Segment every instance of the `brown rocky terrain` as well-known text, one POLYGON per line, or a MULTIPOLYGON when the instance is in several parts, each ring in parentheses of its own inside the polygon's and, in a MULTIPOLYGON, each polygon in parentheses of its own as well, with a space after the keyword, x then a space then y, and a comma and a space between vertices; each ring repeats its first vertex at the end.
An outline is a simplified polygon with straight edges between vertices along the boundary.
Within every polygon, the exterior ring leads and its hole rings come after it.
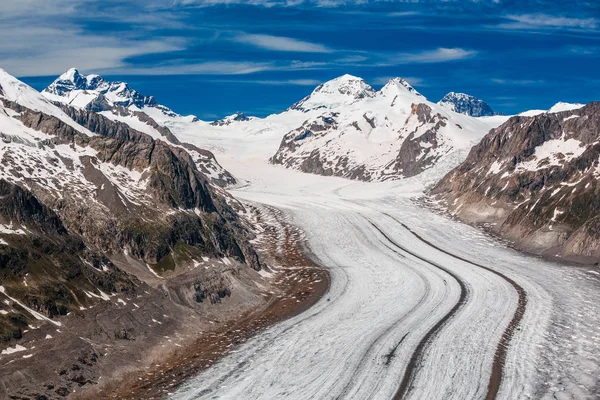
MULTIPOLYGON (((160 363, 181 348, 204 349, 193 343, 211 341, 205 332, 217 332, 229 325, 243 326, 248 335, 304 306, 319 291, 284 283, 309 261, 296 261, 294 270, 266 269, 255 248, 261 244, 252 228, 262 223, 223 189, 200 160, 217 163, 211 152, 171 140, 153 137, 89 109, 58 108, 30 88, 0 70, 0 319, 0 397, 19 399, 59 399, 81 392, 84 388, 111 385, 128 374, 160 363)), ((307 266, 307 282, 323 281, 323 273, 307 266)), ((296 247, 289 247, 287 261, 301 256, 296 247)), ((298 238, 290 234, 289 245, 298 238)), ((269 231, 265 224, 260 232, 269 231)))
POLYGON ((600 256, 600 208, 599 195, 600 187, 598 183, 600 147, 600 103, 590 103, 581 108, 569 111, 541 114, 533 117, 517 116, 487 134, 478 145, 473 148, 464 162, 441 180, 431 192, 435 197, 443 200, 450 212, 465 221, 473 223, 487 223, 495 231, 527 251, 549 255, 558 255, 582 261, 597 261, 600 256))

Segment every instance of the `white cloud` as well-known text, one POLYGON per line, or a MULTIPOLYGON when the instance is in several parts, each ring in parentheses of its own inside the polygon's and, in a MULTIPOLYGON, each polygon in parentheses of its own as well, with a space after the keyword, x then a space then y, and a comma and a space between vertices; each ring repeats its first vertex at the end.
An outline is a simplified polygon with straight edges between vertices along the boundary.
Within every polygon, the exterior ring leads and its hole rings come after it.
POLYGON ((4 1, 1 7, 2 11, 0 15, 0 20, 10 20, 14 18, 21 17, 27 18, 45 16, 62 16, 74 13, 77 7, 94 0, 20 0, 18 1, 4 1))
POLYGON ((306 86, 316 86, 323 82, 315 79, 301 79, 263 80, 223 80, 222 79, 211 81, 214 82, 237 83, 244 84, 269 85, 283 85, 306 86))
MULTIPOLYGON (((282 7, 290 7, 304 5, 310 5, 320 7, 338 7, 348 5, 356 5, 367 4, 369 0, 176 0, 175 3, 182 5, 194 5, 203 7, 207 7, 219 5, 250 5, 268 7, 273 7, 277 6, 282 7)), ((373 0, 374 2, 383 1, 390 1, 388 0, 373 0)))
POLYGON ((524 86, 544 84, 546 82, 542 80, 524 79, 512 79, 496 78, 492 78, 491 81, 492 82, 496 84, 503 85, 509 85, 524 86))
POLYGON ((84 71, 92 71, 125 66, 125 60, 130 57, 180 50, 185 48, 185 42, 179 38, 156 38, 149 40, 133 40, 121 39, 107 35, 87 34, 78 29, 72 27, 64 29, 32 26, 23 27, 18 24, 10 25, 3 23, 2 27, 3 35, 3 44, 0 48, 0 57, 2 68, 17 76, 44 76, 60 74, 70 67, 76 66, 84 71))
POLYGON ((330 52, 331 50, 320 44, 313 43, 287 37, 258 34, 244 34, 235 36, 232 40, 239 43, 248 44, 257 47, 274 51, 295 52, 324 53, 330 52))
POLYGON ((513 22, 497 25, 503 29, 561 29, 597 30, 598 25, 598 20, 594 18, 575 18, 549 15, 545 14, 524 14, 520 15, 506 15, 505 18, 513 22))
POLYGON ((477 51, 458 48, 440 48, 436 49, 412 53, 400 53, 395 55, 390 58, 390 62, 397 64, 428 63, 436 63, 461 60, 474 57, 477 53, 477 51))
POLYGON ((112 73, 138 75, 243 75, 277 69, 277 66, 269 62, 246 62, 224 61, 209 61, 205 62, 186 64, 172 64, 141 67, 125 66, 127 67, 111 69, 107 71, 99 71, 102 73, 112 73))

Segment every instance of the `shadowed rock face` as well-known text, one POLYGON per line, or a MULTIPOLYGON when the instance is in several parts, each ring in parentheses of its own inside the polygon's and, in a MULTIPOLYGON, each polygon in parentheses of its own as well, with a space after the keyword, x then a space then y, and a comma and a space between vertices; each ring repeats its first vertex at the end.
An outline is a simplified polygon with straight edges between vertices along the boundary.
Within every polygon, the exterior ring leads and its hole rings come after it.
POLYGON ((316 118, 305 121, 303 125, 285 135, 276 154, 270 158, 270 162, 305 172, 328 176, 338 176, 358 180, 369 181, 386 177, 408 177, 416 175, 433 165, 444 153, 438 151, 438 136, 440 129, 446 126, 447 118, 433 111, 427 104, 412 104, 410 116, 405 121, 405 127, 398 132, 399 149, 396 156, 381 169, 368 168, 366 164, 354 160, 344 147, 345 132, 352 131, 368 134, 362 130, 377 129, 379 124, 387 124, 385 120, 379 121, 365 113, 361 115, 362 121, 356 121, 345 128, 339 123, 341 117, 339 112, 328 112, 316 118), (317 140, 323 143, 322 147, 309 150, 317 140), (410 129, 406 127, 412 119, 417 120, 410 129), (359 127, 362 122, 363 128, 359 127))
POLYGON ((438 103, 458 113, 475 117, 490 116, 496 115, 489 105, 483 101, 473 96, 467 94, 461 93, 450 92, 443 97, 438 103))
POLYGON ((555 252, 568 256, 580 256, 600 258, 600 207, 598 178, 600 174, 600 103, 590 103, 584 107, 570 111, 543 114, 533 117, 514 117, 485 136, 481 142, 473 148, 465 162, 451 172, 433 189, 432 193, 446 200, 451 211, 464 220, 472 222, 495 222, 497 231, 529 250, 540 252, 555 252))
POLYGON ((412 115, 416 115, 421 125, 429 124, 430 128, 424 133, 415 138, 415 132, 411 132, 403 143, 393 165, 393 170, 401 174, 406 177, 410 177, 419 174, 436 162, 441 155, 439 154, 431 154, 438 146, 438 133, 440 128, 446 126, 446 118, 438 114, 432 114, 431 108, 425 104, 413 104, 412 109, 412 115))
POLYGON ((83 173, 87 181, 94 186, 89 192, 65 193, 59 198, 45 190, 43 186, 34 186, 34 190, 52 208, 56 210, 67 228, 81 235, 88 244, 102 251, 119 252, 124 248, 133 256, 152 264, 160 263, 161 259, 168 256, 179 242, 196 247, 209 256, 232 256, 256 269, 260 268, 256 254, 248 242, 248 235, 239 222, 237 216, 222 195, 217 193, 197 167, 190 154, 183 148, 173 146, 132 129, 128 125, 110 120, 102 115, 86 110, 64 107, 64 111, 75 121, 96 134, 92 137, 81 134, 55 117, 27 109, 16 104, 5 101, 5 105, 20 113, 19 119, 28 127, 56 136, 53 145, 66 144, 92 148, 97 152, 95 157, 82 156, 83 173), (133 196, 123 193, 128 187, 119 187, 106 177, 104 165, 123 168, 138 174, 145 183, 133 196))
MULTIPOLYGON (((99 289, 107 293, 123 293, 134 295, 138 289, 145 287, 140 282, 115 267, 107 257, 87 246, 80 237, 69 232, 55 212, 40 202, 30 191, 0 179, 0 225, 10 227, 12 231, 22 233, 3 235, 0 244, 0 281, 5 289, 12 294, 17 293, 24 305, 51 319, 90 304, 86 291, 95 292, 99 289)), ((31 314, 14 303, 10 305, 11 313, 0 315, 0 342, 6 342, 12 339, 19 339, 23 329, 35 321, 31 314)))

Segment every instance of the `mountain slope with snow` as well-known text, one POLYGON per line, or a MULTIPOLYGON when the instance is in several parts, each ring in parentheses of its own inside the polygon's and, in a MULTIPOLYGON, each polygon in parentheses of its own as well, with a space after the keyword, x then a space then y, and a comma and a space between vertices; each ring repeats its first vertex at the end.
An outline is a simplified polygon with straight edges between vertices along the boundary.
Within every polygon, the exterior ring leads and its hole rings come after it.
POLYGON ((492 116, 496 115, 489 105, 483 101, 473 96, 463 93, 448 92, 437 104, 438 104, 447 108, 452 111, 474 117, 492 116))
POLYGON ((415 175, 430 167, 443 157, 457 150, 466 148, 473 144, 492 128, 502 122, 503 118, 478 119, 456 113, 429 101, 401 78, 391 79, 381 90, 376 91, 360 78, 344 75, 319 86, 307 97, 289 109, 302 111, 307 117, 302 124, 285 135, 277 152, 271 158, 270 162, 306 172, 365 180, 381 180, 415 175))
POLYGON ((89 304, 81 290, 119 291, 116 285, 93 287, 100 281, 97 275, 115 268, 109 260, 137 260, 130 265, 145 265, 141 273, 168 273, 193 258, 230 256, 259 269, 257 256, 249 242, 248 234, 229 204, 232 200, 226 192, 210 183, 193 155, 206 151, 193 146, 176 145, 155 139, 126 125, 89 110, 55 106, 33 89, 0 70, 0 181, 2 193, 12 193, 10 199, 0 195, 0 258, 14 281, 2 279, 3 286, 10 292, 18 291, 29 296, 25 303, 34 308, 37 296, 47 283, 47 274, 54 275, 68 263, 92 281, 81 285, 74 296, 54 306, 53 299, 45 298, 42 313, 60 309, 59 315, 89 304), (24 262, 23 254, 33 254, 37 236, 63 244, 48 254, 37 255, 38 262, 24 262), (75 257, 75 261, 61 258, 61 248, 75 257), (31 283, 23 288, 22 280, 27 274, 31 283), (50 220, 57 221, 49 227, 41 223, 50 220), (13 204, 14 196, 26 199, 13 204), (33 284, 37 280, 42 286, 33 284))
POLYGON ((546 113, 554 113, 564 111, 569 111, 578 109, 583 107, 584 104, 577 103, 573 103, 559 102, 554 105, 548 110, 530 110, 522 112, 517 115, 522 116, 526 116, 530 117, 546 113))
MULTIPOLYGON (((516 116, 486 135, 480 143, 472 149, 466 161, 446 176, 434 189, 434 193, 446 200, 451 211, 462 219, 472 222, 484 222, 495 223, 494 229, 530 251, 569 256, 599 257, 600 253, 600 238, 597 234, 600 216, 600 205, 598 198, 600 171, 597 166, 600 155, 600 103, 590 103, 582 107, 565 107, 572 109, 565 111, 549 112, 530 117, 516 116)), ((562 105, 556 109, 566 108, 562 105)))
POLYGON ((173 145, 187 150, 195 161, 198 168, 214 183, 223 187, 237 183, 235 178, 220 166, 213 154, 208 151, 183 143, 165 126, 156 121, 175 120, 196 121, 195 116, 182 117, 166 107, 157 103, 154 97, 141 94, 124 82, 110 82, 96 74, 83 75, 76 68, 71 68, 59 77, 41 93, 46 99, 64 107, 95 112, 115 122, 125 124, 137 131, 145 133, 153 138, 166 141, 173 145))

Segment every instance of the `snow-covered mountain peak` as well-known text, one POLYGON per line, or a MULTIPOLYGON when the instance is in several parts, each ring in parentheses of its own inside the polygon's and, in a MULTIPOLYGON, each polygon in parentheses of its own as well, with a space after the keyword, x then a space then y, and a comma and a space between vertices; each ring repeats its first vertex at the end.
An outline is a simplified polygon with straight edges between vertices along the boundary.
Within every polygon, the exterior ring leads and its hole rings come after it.
POLYGON ((389 97, 394 99, 398 97, 397 96, 410 98, 412 101, 419 102, 424 101, 425 97, 414 88, 412 86, 406 79, 400 78, 392 78, 377 93, 380 96, 385 97, 389 97))
POLYGON ((549 113, 553 113, 565 111, 569 111, 577 109, 579 109, 585 106, 585 104, 578 103, 574 103, 558 102, 548 110, 549 113))
POLYGON ((326 82, 318 86, 311 94, 292 106, 291 109, 305 111, 322 108, 332 108, 346 104, 351 104, 361 99, 374 97, 376 93, 372 87, 361 78, 346 74, 326 82))
POLYGON ((465 93, 449 92, 437 103, 440 105, 455 112, 475 117, 491 116, 496 115, 489 105, 483 101, 475 97, 465 93))
POLYGON ((585 104, 577 103, 573 103, 559 102, 554 105, 548 110, 535 109, 522 112, 517 115, 522 116, 526 116, 531 117, 543 114, 550 113, 554 113, 574 110, 582 108, 585 104))
MULTIPOLYGON (((61 110, 49 101, 37 91, 4 70, 0 69, 0 97, 12 102, 16 103, 31 110, 41 112, 48 115, 53 116, 64 122, 80 132, 91 136, 93 135, 89 130, 76 123, 61 110)), ((1 101, 0 106, 2 106, 1 101)))
POLYGON ((423 97, 408 81, 402 78, 398 77, 389 80, 386 84, 379 92, 382 96, 387 97, 393 97, 406 92, 418 96, 423 97))
POLYGON ((71 68, 60 76, 43 91, 43 95, 52 101, 63 103, 79 108, 92 107, 92 104, 96 110, 100 104, 106 107, 119 106, 136 110, 141 110, 147 107, 158 108, 161 112, 170 116, 177 116, 175 113, 166 107, 158 104, 153 96, 145 96, 136 90, 131 88, 127 83, 119 81, 111 82, 96 74, 85 75, 81 73, 75 68, 71 68))
POLYGON ((375 93, 374 89, 361 78, 346 74, 324 83, 315 89, 314 93, 320 93, 334 95, 341 94, 358 99, 368 97, 373 97, 375 93))

